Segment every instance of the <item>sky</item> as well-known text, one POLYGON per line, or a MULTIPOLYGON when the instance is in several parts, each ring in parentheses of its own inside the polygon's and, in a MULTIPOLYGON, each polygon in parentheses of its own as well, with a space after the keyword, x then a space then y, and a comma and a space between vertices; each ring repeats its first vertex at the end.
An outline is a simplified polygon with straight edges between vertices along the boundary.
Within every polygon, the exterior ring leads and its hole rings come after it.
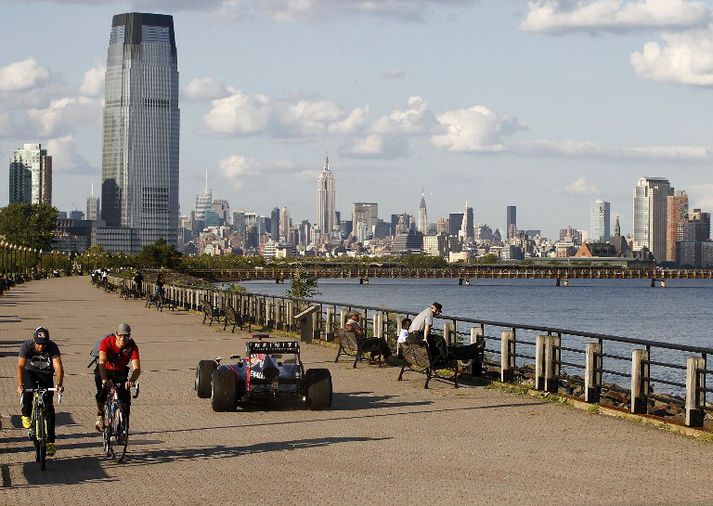
MULTIPOLYGON (((211 0, 0 0, 0 133, 1 181, 8 181, 9 156, 22 143, 41 142, 53 157, 53 204, 61 210, 84 209, 93 184, 97 195, 101 186, 101 131, 106 55, 112 15, 127 12, 153 12, 174 15, 180 86, 180 202, 182 214, 190 213, 207 176, 214 198, 227 199, 232 207, 268 215, 273 207, 288 207, 294 221, 316 220, 316 178, 328 153, 335 180, 337 210, 350 217, 353 201, 379 202, 379 215, 387 221, 391 213, 417 213, 422 189, 426 197, 429 222, 462 210, 467 200, 474 209, 476 222, 504 228, 507 205, 517 205, 518 229, 540 229, 551 238, 566 226, 588 229, 590 208, 596 199, 611 201, 612 216, 621 215, 622 232, 631 233, 632 189, 640 176, 667 177, 675 188, 688 191, 691 206, 713 212, 713 1, 667 0, 211 0)), ((8 185, 0 183, 0 206, 8 202, 8 185)))

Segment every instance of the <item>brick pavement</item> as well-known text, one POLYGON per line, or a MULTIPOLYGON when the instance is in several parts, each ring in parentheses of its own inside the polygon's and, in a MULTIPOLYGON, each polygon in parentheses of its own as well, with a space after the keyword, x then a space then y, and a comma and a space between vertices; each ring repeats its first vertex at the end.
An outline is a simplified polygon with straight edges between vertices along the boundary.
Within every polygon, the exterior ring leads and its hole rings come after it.
POLYGON ((331 368, 335 386, 334 409, 323 412, 287 409, 214 414, 208 400, 198 399, 191 388, 198 359, 243 352, 246 334, 224 332, 203 325, 195 313, 146 310, 142 301, 125 301, 92 287, 87 277, 43 280, 16 287, 0 299, 0 504, 67 504, 113 502, 198 504, 232 498, 232 502, 281 503, 418 503, 637 504, 710 504, 709 471, 713 445, 624 421, 589 414, 552 403, 473 386, 456 389, 437 381, 428 391, 422 389, 422 377, 412 373, 401 384, 396 381, 398 369, 361 366, 354 371, 348 363, 333 364, 334 350, 311 344, 303 349, 306 366, 331 368), (97 337, 111 331, 121 320, 130 322, 142 353, 142 393, 132 409, 132 435, 126 464, 117 464, 102 457, 100 436, 94 431, 93 378, 87 366, 89 350, 97 337), (65 399, 58 407, 58 453, 40 473, 24 431, 19 428, 19 408, 15 392, 16 353, 20 343, 38 324, 46 325, 61 348, 67 374, 65 399))

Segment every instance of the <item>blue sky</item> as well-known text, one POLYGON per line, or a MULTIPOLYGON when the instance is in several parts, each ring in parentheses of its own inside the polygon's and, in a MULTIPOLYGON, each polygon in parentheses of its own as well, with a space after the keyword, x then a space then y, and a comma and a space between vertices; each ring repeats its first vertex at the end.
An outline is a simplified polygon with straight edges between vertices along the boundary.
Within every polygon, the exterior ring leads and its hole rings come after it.
MULTIPOLYGON (((378 201, 382 218, 397 212, 415 212, 424 186, 431 221, 461 209, 467 199, 475 209, 475 221, 503 227, 506 205, 517 205, 519 229, 539 228, 551 236, 566 225, 587 229, 589 208, 596 198, 612 201, 612 213, 621 215, 623 232, 631 231, 631 190, 639 176, 667 176, 676 188, 689 191, 691 206, 713 211, 713 121, 713 3, 682 0, 383 0, 154 0, 127 2, 104 0, 4 0, 0 27, 0 154, 6 161, 15 147, 26 142, 43 142, 54 156, 54 203, 61 209, 83 208, 93 180, 98 190, 101 179, 101 119, 104 65, 112 15, 131 11, 172 13, 175 23, 181 92, 181 212, 190 212, 207 170, 214 197, 229 199, 231 206, 266 214, 275 206, 288 206, 294 219, 315 219, 315 180, 328 149, 336 181, 338 209, 349 215, 353 201, 378 201)), ((7 184, 1 184, 0 204, 7 203, 7 184)), ((0 178, 7 182, 8 163, 3 163, 0 178)))

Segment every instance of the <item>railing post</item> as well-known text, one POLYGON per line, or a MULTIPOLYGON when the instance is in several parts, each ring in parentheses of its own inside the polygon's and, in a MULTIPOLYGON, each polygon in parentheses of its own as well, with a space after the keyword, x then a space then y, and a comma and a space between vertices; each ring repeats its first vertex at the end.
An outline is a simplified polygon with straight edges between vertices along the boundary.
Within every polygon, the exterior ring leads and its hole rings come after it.
POLYGON ((265 302, 265 319, 264 319, 266 327, 271 327, 271 320, 272 304, 272 300, 270 299, 266 299, 265 302))
POLYGON ((535 356, 535 370, 534 381, 536 390, 545 390, 545 343, 548 336, 544 335, 536 335, 535 356))
POLYGON ((340 328, 344 328, 345 325, 347 320, 347 312, 345 309, 341 309, 339 315, 339 324, 340 328))
POLYGON ((447 344, 450 345, 452 344, 452 336, 454 332, 454 326, 453 322, 449 321, 445 322, 444 321, 443 332, 443 337, 447 344))
POLYGON ((561 365, 561 337, 554 335, 547 335, 545 341, 545 382, 544 387, 547 392, 552 393, 557 393, 559 386, 559 381, 561 365))
POLYGON ((515 346, 514 335, 512 331, 501 331, 501 382, 510 382, 513 380, 515 363, 515 346))
POLYGON ((294 304, 293 300, 286 300, 285 303, 285 323, 288 329, 291 330, 293 326, 294 304))
POLYGON ((590 343, 586 345, 586 351, 585 360, 586 364, 584 394, 586 403, 597 403, 600 399, 602 380, 602 367, 601 346, 597 343, 590 343))
POLYGON ((646 414, 648 406, 649 378, 649 355, 647 351, 643 349, 632 350, 631 390, 631 404, 630 408, 632 414, 646 414))
POLYGON ((690 427, 702 427, 704 423, 705 413, 704 409, 705 401, 705 360, 701 357, 688 357, 687 362, 686 393, 685 418, 686 425, 690 427))
POLYGON ((382 338, 382 329, 383 327, 382 322, 383 314, 378 311, 374 313, 373 320, 373 331, 374 337, 378 338, 382 338))
MULTIPOLYGON (((482 376, 483 370, 484 352, 479 351, 475 358, 471 361, 470 368, 470 374, 473 376, 482 376)), ((484 333, 482 327, 474 327, 470 329, 470 345, 476 344, 479 345, 484 341, 484 333)), ((484 348, 484 346, 478 346, 479 350, 484 348)))
POLYGON ((320 320, 321 312, 317 311, 311 314, 311 316, 313 333, 312 338, 315 339, 320 339, 321 330, 320 327, 320 320))

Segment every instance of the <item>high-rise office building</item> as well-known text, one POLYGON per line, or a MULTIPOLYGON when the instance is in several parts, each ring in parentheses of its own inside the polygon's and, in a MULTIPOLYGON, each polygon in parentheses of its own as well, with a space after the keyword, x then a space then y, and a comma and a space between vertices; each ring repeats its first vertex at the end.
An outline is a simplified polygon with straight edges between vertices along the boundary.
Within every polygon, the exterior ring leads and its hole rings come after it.
POLYGON ((99 198, 94 196, 94 185, 92 180, 91 189, 91 193, 86 202, 86 219, 88 220, 95 221, 100 219, 100 215, 99 198))
POLYGON ((460 229, 461 229, 464 215, 463 213, 449 213, 448 224, 448 234, 454 236, 458 236, 460 229))
POLYGON ((280 236, 280 208, 274 207, 271 212, 271 240, 278 243, 280 236))
POLYGON ((417 231, 424 235, 427 233, 427 228, 428 224, 427 217, 427 211, 424 193, 422 189, 422 194, 419 206, 419 211, 417 227, 417 231))
POLYGON ((506 227, 507 239, 514 239, 517 235, 517 227, 516 206, 507 206, 506 213, 506 227))
POLYGON ((283 242, 289 242, 290 224, 290 216, 288 208, 284 207, 280 210, 279 225, 279 240, 283 242))
POLYGON ((352 221, 353 223, 353 230, 359 231, 358 226, 358 222, 364 222, 366 225, 367 235, 372 233, 378 220, 378 203, 356 202, 353 205, 352 221))
POLYGON ((674 190, 667 179, 643 177, 638 180, 633 190, 633 250, 638 251, 645 247, 651 252, 657 261, 662 261, 666 258, 667 238, 667 221, 668 215, 667 211, 668 197, 674 194, 674 190))
POLYGON ((607 242, 610 238, 610 202, 597 199, 594 203, 590 212, 590 217, 589 242, 607 242))
POLYGON ((213 196, 212 195, 212 189, 208 185, 208 176, 206 171, 205 186, 203 191, 196 195, 195 214, 195 219, 201 221, 205 221, 206 212, 212 209, 213 196))
POLYGON ((102 217, 108 228, 131 229, 131 249, 135 251, 161 238, 175 246, 178 232, 179 196, 179 129, 180 121, 177 58, 173 18, 168 15, 137 13, 114 15, 110 34, 105 81, 105 102, 103 118, 102 187, 102 217))
POLYGON ((37 204, 44 203, 51 204, 52 196, 52 157, 47 154, 47 150, 42 148, 41 144, 26 144, 14 151, 10 160, 9 177, 9 203, 18 202, 37 204))
POLYGON ((676 262, 676 242, 686 240, 686 224, 688 220, 688 196, 684 190, 667 197, 667 233, 666 255, 665 260, 671 262, 676 262))
POLYGON ((324 167, 317 180, 316 206, 317 212, 317 217, 316 224, 321 235, 321 240, 326 241, 334 231, 334 229, 337 224, 335 208, 335 191, 334 176, 330 169, 329 160, 326 156, 324 167))
POLYGON ((461 227, 458 234, 461 239, 468 241, 474 241, 474 215, 473 208, 469 206, 468 202, 466 200, 465 207, 461 227))

